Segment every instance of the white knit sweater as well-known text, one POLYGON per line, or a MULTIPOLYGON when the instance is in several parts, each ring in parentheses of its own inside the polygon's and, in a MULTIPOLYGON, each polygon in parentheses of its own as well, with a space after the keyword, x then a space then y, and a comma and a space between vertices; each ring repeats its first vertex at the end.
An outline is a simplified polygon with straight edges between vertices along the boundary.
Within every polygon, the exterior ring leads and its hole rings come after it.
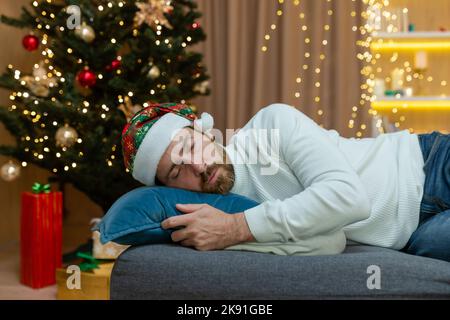
POLYGON ((308 255, 340 253, 344 250, 347 240, 366 244, 398 249, 404 247, 413 231, 417 228, 425 175, 422 168, 424 164, 417 136, 404 131, 368 139, 347 139, 340 137, 336 131, 323 129, 301 112, 290 106, 282 104, 274 104, 262 110, 241 130, 233 137, 226 150, 235 169, 236 181, 231 192, 247 196, 263 204, 244 212, 248 225, 257 242, 238 245, 226 249, 268 252, 279 254, 297 254, 308 255), (279 139, 272 138, 266 146, 256 129, 279 129, 279 139), (258 162, 247 161, 253 152, 258 152, 258 162))

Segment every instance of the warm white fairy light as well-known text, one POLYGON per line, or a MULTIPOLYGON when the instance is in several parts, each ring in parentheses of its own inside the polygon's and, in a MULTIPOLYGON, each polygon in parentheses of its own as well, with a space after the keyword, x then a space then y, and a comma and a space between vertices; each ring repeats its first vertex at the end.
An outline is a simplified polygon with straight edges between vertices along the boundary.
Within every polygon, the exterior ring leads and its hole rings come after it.
MULTIPOLYGON (((320 106, 321 99, 320 94, 320 89, 322 86, 320 78, 322 66, 326 58, 325 53, 320 53, 319 58, 319 64, 315 67, 311 68, 308 62, 311 57, 311 53, 310 53, 308 48, 304 49, 307 50, 304 55, 307 60, 302 66, 301 69, 305 72, 310 69, 312 70, 313 74, 313 80, 314 86, 319 93, 315 94, 313 100, 316 106, 317 106, 316 113, 319 117, 323 117, 325 114, 324 110, 320 106)), ((325 21, 324 25, 322 27, 325 34, 325 39, 320 40, 323 47, 327 46, 329 42, 328 37, 328 33, 332 28, 329 21, 325 21)), ((300 22, 300 26, 299 30, 302 32, 306 32, 309 30, 308 26, 304 23, 306 16, 305 12, 301 11, 298 15, 300 22)), ((295 98, 299 99, 302 97, 301 90, 297 89, 294 93, 295 98)), ((312 43, 312 39, 306 35, 304 41, 306 45, 310 45, 312 43)), ((300 74, 295 80, 297 84, 301 85, 302 81, 302 75, 300 74)), ((330 8, 327 11, 328 16, 332 16, 334 12, 330 8)), ((294 6, 298 6, 302 3, 299 1, 293 1, 294 6)), ((326 0, 329 6, 332 4, 332 0, 326 0)), ((318 124, 322 125, 321 123, 318 124)))
MULTIPOLYGON (((383 13, 383 8, 388 5, 387 1, 371 0, 362 0, 367 7, 367 9, 361 14, 365 21, 364 25, 360 27, 360 32, 364 39, 356 43, 363 49, 363 53, 358 53, 356 58, 364 62, 361 73, 366 79, 364 83, 361 86, 362 94, 361 92, 360 108, 355 107, 352 113, 352 118, 357 118, 359 111, 369 103, 374 100, 373 92, 373 88, 375 84, 375 73, 383 71, 375 67, 377 62, 382 56, 378 54, 374 56, 370 50, 370 46, 372 39, 372 33, 376 31, 381 22, 379 13, 383 13)), ((382 121, 378 120, 376 126, 380 133, 383 133, 382 121)), ((367 128, 367 124, 362 124, 359 128, 363 131, 367 128)), ((355 129, 354 122, 349 122, 349 128, 355 129)), ((358 131, 355 135, 359 138, 362 137, 362 132, 358 131)), ((369 108, 368 112, 373 116, 377 115, 369 108)), ((395 55, 391 58, 398 59, 395 55)))
MULTIPOLYGON (((277 28, 277 26, 274 22, 273 24, 271 24, 269 33, 266 33, 264 37, 264 43, 261 47, 261 51, 264 53, 268 51, 268 44, 271 38, 270 32, 274 32, 277 28)), ((279 3, 276 15, 279 17, 283 15, 283 8, 284 0, 278 0, 278 5, 279 3)))

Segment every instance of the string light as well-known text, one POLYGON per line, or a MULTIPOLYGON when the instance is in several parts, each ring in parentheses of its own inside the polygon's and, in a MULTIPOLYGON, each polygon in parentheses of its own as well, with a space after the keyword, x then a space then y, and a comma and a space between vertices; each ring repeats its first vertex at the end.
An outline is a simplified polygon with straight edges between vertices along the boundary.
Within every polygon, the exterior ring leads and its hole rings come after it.
MULTIPOLYGON (((363 53, 358 53, 356 58, 366 63, 362 66, 361 74, 366 78, 365 82, 361 86, 361 96, 360 105, 362 110, 375 98, 372 94, 375 83, 375 73, 383 71, 381 69, 375 68, 378 60, 382 58, 380 54, 372 55, 371 49, 372 38, 372 34, 375 30, 376 26, 380 24, 380 16, 376 14, 383 11, 384 5, 388 5, 388 1, 370 0, 363 0, 363 2, 367 7, 366 11, 362 12, 362 16, 365 21, 364 25, 360 27, 360 32, 363 40, 356 43, 363 49, 363 53)), ((381 119, 377 120, 376 127, 380 133, 385 133, 381 119)), ((394 53, 390 60, 394 62, 398 59, 398 54, 394 53)), ((358 108, 351 116, 358 115, 360 109, 358 108)), ((375 116, 369 107, 368 114, 375 116)), ((351 128, 354 128, 354 124, 351 128)))
MULTIPOLYGON (((261 51, 264 53, 268 51, 268 44, 272 37, 269 33, 271 33, 270 32, 274 33, 277 28, 277 26, 274 22, 272 25, 271 23, 270 30, 268 34, 267 32, 264 37, 264 43, 261 47, 261 51)), ((284 0, 278 0, 277 16, 279 17, 283 15, 283 10, 284 0)))

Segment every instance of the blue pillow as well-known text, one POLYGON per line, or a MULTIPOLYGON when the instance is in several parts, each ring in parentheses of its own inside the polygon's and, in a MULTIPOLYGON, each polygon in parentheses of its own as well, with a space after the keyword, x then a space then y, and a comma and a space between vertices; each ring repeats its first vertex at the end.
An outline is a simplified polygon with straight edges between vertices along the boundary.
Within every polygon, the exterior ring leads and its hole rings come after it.
POLYGON ((176 209, 175 204, 208 204, 227 213, 233 214, 245 211, 258 205, 258 203, 248 198, 234 194, 223 195, 200 193, 183 190, 164 187, 143 187, 132 190, 118 199, 108 211, 101 221, 93 230, 98 230, 100 233, 100 241, 104 244, 110 241, 125 245, 136 245, 166 243, 172 242, 171 237, 172 230, 165 230, 161 228, 161 222, 169 217, 184 214, 176 209))

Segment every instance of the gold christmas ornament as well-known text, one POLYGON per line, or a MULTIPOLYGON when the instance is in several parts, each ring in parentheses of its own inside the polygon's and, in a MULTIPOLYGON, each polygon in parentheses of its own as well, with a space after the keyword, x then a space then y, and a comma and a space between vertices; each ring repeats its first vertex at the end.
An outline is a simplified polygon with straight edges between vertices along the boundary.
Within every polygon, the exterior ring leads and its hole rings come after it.
POLYGON ((92 27, 91 27, 85 23, 82 24, 82 25, 75 28, 75 33, 79 38, 88 43, 91 43, 95 38, 95 32, 92 27))
POLYGON ((59 128, 56 133, 55 135, 56 145, 60 147, 71 147, 76 142, 78 138, 78 134, 76 130, 68 125, 69 124, 65 124, 64 127, 59 128))
POLYGON ((154 80, 155 79, 159 77, 160 77, 161 71, 160 73, 160 69, 156 66, 152 66, 148 73, 148 77, 149 77, 154 80))
POLYGON ((198 110, 197 106, 193 105, 189 105, 189 106, 194 113, 197 113, 198 111, 198 110))
POLYGON ((126 117, 128 123, 131 120, 134 115, 142 109, 142 106, 138 104, 134 105, 132 104, 131 99, 127 96, 124 98, 125 102, 126 103, 118 105, 120 106, 117 108, 122 111, 126 117))
POLYGON ((209 87, 209 81, 203 81, 195 86, 193 90, 202 94, 206 94, 207 91, 209 87))
POLYGON ((10 182, 16 179, 20 176, 20 166, 19 166, 12 161, 9 161, 9 162, 3 165, 0 170, 0 174, 1 176, 4 181, 10 182))
POLYGON ((154 30, 156 30, 158 25, 164 25, 166 28, 171 29, 173 28, 167 19, 164 14, 172 11, 173 7, 167 3, 171 3, 166 0, 149 0, 146 2, 137 2, 136 5, 139 10, 135 15, 134 20, 134 26, 138 27, 145 23, 150 26, 154 30))
POLYGON ((25 83, 26 87, 35 95, 41 97, 47 97, 49 94, 49 88, 38 81, 36 81, 34 77, 30 76, 25 76, 20 78, 22 79, 20 80, 25 81, 25 83))
POLYGON ((39 64, 34 67, 32 76, 24 76, 19 79, 25 82, 25 86, 35 95, 41 97, 48 97, 51 87, 57 86, 57 81, 55 77, 48 77, 48 72, 44 66, 44 62, 40 62, 39 64))
POLYGON ((45 67, 44 68, 44 63, 41 61, 37 66, 36 64, 33 70, 33 76, 36 78, 42 79, 46 79, 47 77, 47 73, 48 73, 45 67))

